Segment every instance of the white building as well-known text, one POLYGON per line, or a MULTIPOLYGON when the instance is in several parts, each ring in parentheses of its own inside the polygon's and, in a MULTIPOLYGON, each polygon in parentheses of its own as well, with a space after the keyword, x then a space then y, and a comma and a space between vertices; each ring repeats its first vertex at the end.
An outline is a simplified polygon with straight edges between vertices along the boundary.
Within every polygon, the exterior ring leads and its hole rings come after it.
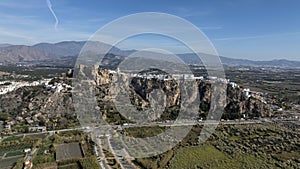
POLYGON ((31 148, 25 148, 24 151, 26 153, 31 152, 31 148))
POLYGON ((247 97, 250 97, 250 89, 248 87, 247 89, 243 89, 243 95, 247 97))
POLYGON ((236 83, 232 82, 230 82, 229 85, 233 88, 239 87, 238 86, 236 83))

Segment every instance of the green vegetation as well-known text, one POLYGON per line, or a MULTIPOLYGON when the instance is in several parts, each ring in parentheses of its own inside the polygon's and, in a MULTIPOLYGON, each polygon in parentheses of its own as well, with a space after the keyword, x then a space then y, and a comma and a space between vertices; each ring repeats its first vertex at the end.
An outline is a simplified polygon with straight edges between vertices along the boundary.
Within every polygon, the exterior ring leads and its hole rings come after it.
POLYGON ((50 166, 54 168, 71 169, 99 168, 98 163, 96 159, 93 155, 93 143, 90 139, 87 134, 80 130, 72 130, 70 131, 66 131, 57 133, 43 139, 39 138, 40 142, 39 143, 39 149, 36 154, 37 155, 33 157, 32 161, 34 164, 34 169, 41 169, 50 166), (66 148, 70 148, 72 156, 74 152, 74 146, 68 146, 71 144, 75 144, 79 145, 80 151, 82 150, 83 158, 78 158, 62 159, 58 160, 56 156, 57 151, 66 150, 65 148, 58 148, 54 145, 60 145, 58 144, 66 145, 66 148))
MULTIPOLYGON (((10 157, 12 158, 4 159, 0 159, 0 167, 1 169, 4 168, 10 168, 15 165, 17 164, 19 164, 20 157, 10 157)), ((21 166, 19 165, 17 166, 19 167, 15 169, 22 169, 23 165, 23 162, 21 166)))
POLYGON ((78 158, 64 160, 59 162, 58 163, 58 168, 61 169, 97 169, 101 166, 99 166, 97 161, 95 157, 86 157, 88 158, 76 159, 78 158))
POLYGON ((152 137, 157 135, 163 132, 167 129, 169 128, 167 127, 161 127, 157 126, 153 126, 151 127, 142 127, 132 128, 124 129, 124 131, 122 133, 128 136, 144 138, 147 137, 152 137))
POLYGON ((300 84, 299 76, 300 70, 298 69, 270 68, 264 69, 266 68, 250 68, 250 70, 242 71, 233 67, 231 68, 227 68, 225 71, 227 78, 228 78, 237 83, 241 86, 245 88, 250 88, 251 90, 266 93, 268 93, 268 97, 276 99, 279 101, 280 107, 290 108, 290 105, 286 103, 293 103, 300 104, 300 96, 299 98, 300 84))
POLYGON ((89 157, 82 159, 78 160, 80 161, 80 164, 81 168, 88 169, 97 169, 101 166, 99 166, 97 161, 96 158, 97 157, 92 156, 90 157, 89 157))
POLYGON ((48 164, 55 162, 55 150, 53 145, 48 145, 42 144, 37 152, 37 154, 35 158, 33 158, 32 162, 33 162, 35 166, 37 166, 35 165, 42 166, 39 164, 50 163, 48 164), (45 152, 46 150, 46 154, 45 152))
POLYGON ((0 121, 4 121, 8 120, 8 119, 10 116, 10 114, 6 113, 0 113, 0 121))
POLYGON ((11 141, 1 142, 0 147, 0 155, 2 155, 9 152, 16 151, 22 151, 26 148, 28 148, 32 147, 32 146, 35 141, 36 140, 32 140, 28 141, 25 140, 21 142, 17 141, 11 141))
POLYGON ((200 167, 204 167, 206 168, 217 162, 228 160, 228 157, 223 153, 219 151, 215 148, 212 146, 199 146, 195 147, 188 147, 180 149, 177 151, 174 157, 170 163, 171 168, 174 169, 195 168, 196 168, 200 165, 203 165, 200 167))
POLYGON ((0 168, 10 167, 14 166, 14 168, 19 169, 23 167, 23 155, 25 154, 24 151, 25 148, 31 148, 35 146, 39 140, 39 139, 30 138, 26 138, 22 139, 22 137, 17 137, 13 136, 5 139, 0 143, 0 156, 4 156, 0 161, 0 168))
POLYGON ((15 125, 17 126, 13 126, 12 129, 13 132, 26 133, 28 133, 28 130, 29 126, 27 125, 15 125))
POLYGON ((300 160, 299 145, 300 133, 296 130, 292 130, 281 123, 261 123, 263 124, 235 125, 219 125, 215 132, 209 138, 203 145, 198 142, 198 136, 202 129, 202 126, 194 126, 187 136, 175 147, 171 150, 157 156, 140 159, 135 159, 135 163, 143 168, 151 169, 166 168, 177 168, 181 169, 196 168, 229 169, 252 168, 300 168, 300 160))
POLYGON ((55 162, 55 158, 54 154, 46 155, 42 154, 44 155, 39 155, 35 158, 34 159, 32 162, 35 164, 40 164, 44 163, 55 162))
POLYGON ((39 67, 21 67, 10 65, 12 66, 6 66, 0 65, 0 71, 1 71, 9 73, 8 75, 4 75, 0 76, 0 81, 14 80, 17 81, 34 81, 43 79, 47 78, 51 78, 59 76, 67 71, 67 68, 59 68, 39 67))
POLYGON ((24 154, 23 150, 18 150, 14 151, 11 151, 5 154, 7 155, 5 156, 6 158, 9 157, 23 155, 24 154))
POLYGON ((222 169, 226 168, 230 169, 251 168, 259 168, 267 165, 261 158, 259 159, 251 155, 243 154, 238 155, 240 156, 231 157, 225 154, 218 150, 214 147, 210 145, 202 145, 195 147, 186 147, 179 149, 176 153, 174 157, 170 162, 170 168, 175 169, 201 168, 222 169))
POLYGON ((20 141, 22 138, 22 136, 10 136, 2 140, 2 142, 17 141, 20 141))

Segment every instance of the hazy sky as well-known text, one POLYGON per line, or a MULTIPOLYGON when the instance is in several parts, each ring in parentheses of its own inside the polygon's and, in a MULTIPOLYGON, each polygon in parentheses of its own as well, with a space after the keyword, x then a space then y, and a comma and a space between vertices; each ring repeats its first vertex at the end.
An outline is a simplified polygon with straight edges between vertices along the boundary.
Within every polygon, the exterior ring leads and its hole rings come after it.
MULTIPOLYGON (((157 0, 92 0, 85 1, 77 0, 0 0, 0 43, 23 44, 30 45, 42 42, 56 42, 68 40, 88 40, 91 35, 104 25, 122 16, 139 12, 163 12, 179 16, 191 22, 201 29, 211 41, 219 53, 221 55, 234 58, 239 58, 257 60, 286 59, 295 60, 300 60, 300 0, 192 0, 194 1, 170 0, 169 1, 157 0)), ((142 48, 141 43, 137 43, 137 48, 142 48)), ((167 43, 163 39, 162 42, 167 43)))

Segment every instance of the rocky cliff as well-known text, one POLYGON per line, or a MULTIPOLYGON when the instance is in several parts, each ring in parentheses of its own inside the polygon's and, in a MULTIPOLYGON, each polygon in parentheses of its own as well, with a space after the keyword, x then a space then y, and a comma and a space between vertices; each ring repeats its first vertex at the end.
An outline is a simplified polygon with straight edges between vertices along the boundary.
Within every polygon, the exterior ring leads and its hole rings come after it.
MULTIPOLYGON (((118 108, 117 104, 122 104, 129 107, 133 105, 140 112, 148 113, 147 117, 152 119, 163 120, 176 119, 181 105, 183 91, 198 94, 197 97, 192 94, 187 95, 195 98, 192 99, 200 99, 198 110, 199 118, 206 118, 210 107, 212 91, 212 86, 209 80, 196 80, 196 85, 198 90, 192 91, 192 89, 183 88, 174 80, 161 80, 153 78, 151 79, 147 78, 129 77, 123 74, 118 74, 115 72, 111 73, 110 71, 93 67, 92 71, 82 67, 81 71, 86 73, 91 75, 90 79, 95 79, 97 97, 100 107, 103 111, 104 118, 111 118, 126 119, 118 113, 118 108), (164 113, 156 113, 152 110, 162 110, 164 113), (87 73, 89 71, 93 73, 87 73)), ((253 96, 244 96, 242 88, 227 85, 226 103, 225 104, 223 118, 228 119, 262 117, 272 116, 272 110, 269 105, 263 102, 264 99, 253 96)), ((134 115, 127 113, 126 117, 130 116, 134 117, 134 115)))

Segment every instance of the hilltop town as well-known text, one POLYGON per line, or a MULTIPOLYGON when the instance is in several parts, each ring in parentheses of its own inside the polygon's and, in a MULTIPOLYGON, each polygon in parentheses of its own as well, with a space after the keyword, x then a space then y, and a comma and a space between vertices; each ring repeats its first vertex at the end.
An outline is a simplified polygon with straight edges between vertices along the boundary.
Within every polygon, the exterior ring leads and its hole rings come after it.
MULTIPOLYGON (((267 137, 263 133, 270 130, 280 136, 285 132, 285 137, 291 137, 295 140, 300 138, 297 134, 298 128, 299 116, 295 111, 298 107, 288 108, 295 103, 283 103, 275 97, 265 92, 252 90, 250 86, 245 86, 229 79, 206 76, 208 75, 182 74, 168 75, 156 70, 138 73, 125 73, 118 69, 114 70, 106 69, 96 66, 90 67, 80 66, 79 72, 91 75, 97 88, 97 96, 99 103, 98 109, 103 112, 102 118, 112 127, 105 126, 100 135, 89 135, 94 129, 88 126, 80 126, 80 121, 73 105, 72 94, 76 88, 72 82, 74 82, 73 71, 69 71, 51 79, 42 79, 34 81, 2 81, 0 88, 2 92, 0 96, 2 113, 0 117, 1 133, 0 153, 3 152, 1 163, 23 168, 41 168, 46 165, 57 166, 73 165, 78 167, 86 165, 105 168, 133 168, 146 167, 155 168, 163 164, 147 163, 148 159, 137 159, 130 157, 125 158, 118 156, 116 152, 130 153, 119 149, 117 142, 119 133, 137 136, 144 135, 148 132, 158 132, 168 127, 189 125, 194 126, 193 132, 176 147, 168 152, 153 158, 171 158, 166 154, 178 152, 187 145, 199 145, 194 141, 198 134, 194 132, 199 130, 205 122, 210 101, 209 96, 211 92, 210 83, 221 83, 226 85, 226 106, 222 117, 219 122, 220 126, 215 135, 208 140, 209 146, 204 149, 200 148, 198 154, 209 149, 215 152, 229 153, 231 151, 244 151, 251 152, 255 157, 254 149, 243 149, 238 141, 249 136, 254 137, 256 130, 247 132, 241 128, 265 125, 265 129, 259 132, 260 137, 267 137), (162 89, 172 87, 166 96, 168 107, 161 116, 149 114, 150 122, 141 123, 135 123, 119 114, 113 102, 114 96, 108 93, 119 93, 108 86, 117 79, 131 79, 132 83, 130 87, 132 104, 143 110, 149 105, 149 96, 150 86, 155 86, 162 89), (174 123, 176 116, 169 112, 176 111, 179 89, 175 81, 192 81, 197 82, 202 101, 199 107, 199 114, 195 123, 194 119, 174 123), (230 138, 234 139, 233 149, 217 146, 220 144, 229 145, 229 141, 216 142, 216 138, 223 138, 225 128, 230 138), (271 129, 272 123, 281 126, 281 131, 271 129), (9 152, 3 149, 9 144, 11 148, 9 152), (239 135, 232 133, 235 129, 239 131, 239 135), (289 127, 293 127, 293 131, 289 131, 289 127), (65 153, 74 155, 64 155, 65 153)), ((265 151, 270 151, 276 154, 271 157, 266 153, 265 158, 272 158, 273 162, 280 166, 297 166, 297 158, 291 158, 289 162, 276 160, 285 153, 293 153, 287 148, 283 149, 279 147, 274 151, 269 146, 265 151)), ((266 139, 247 143, 254 147, 263 144, 270 145, 272 140, 266 139)), ((289 144, 284 142, 284 147, 291 147, 296 146, 297 140, 289 144)), ((172 166, 178 163, 175 156, 172 163, 164 164, 164 166, 172 166)), ((260 165, 271 166, 270 162, 266 163, 260 165)))

